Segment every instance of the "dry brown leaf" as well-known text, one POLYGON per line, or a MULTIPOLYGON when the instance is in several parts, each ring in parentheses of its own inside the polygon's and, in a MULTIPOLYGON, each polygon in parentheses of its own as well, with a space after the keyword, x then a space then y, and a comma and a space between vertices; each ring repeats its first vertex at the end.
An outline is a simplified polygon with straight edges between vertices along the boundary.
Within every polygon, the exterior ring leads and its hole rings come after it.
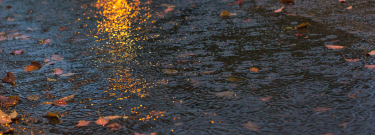
POLYGON ((247 129, 251 131, 255 131, 255 132, 259 131, 259 126, 254 123, 253 123, 249 121, 246 123, 242 125, 247 129))
POLYGON ((370 69, 375 69, 375 65, 366 65, 363 67, 366 67, 370 69))
POLYGON ((314 108, 313 111, 320 112, 322 112, 330 110, 332 108, 326 107, 316 107, 318 108, 314 108))
POLYGON ((61 28, 60 26, 60 31, 65 31, 66 29, 65 25, 64 27, 63 25, 61 28))
POLYGON ((89 124, 91 121, 80 120, 76 126, 78 127, 85 126, 89 125, 89 124))
POLYGON ((58 75, 60 75, 64 72, 60 69, 62 68, 57 68, 53 69, 53 74, 58 75))
POLYGON ((122 116, 115 115, 113 116, 107 116, 101 117, 104 119, 109 121, 110 120, 119 119, 117 118, 122 118, 122 116))
POLYGON ((203 72, 201 73, 206 75, 214 73, 214 71, 204 71, 206 72, 203 72))
POLYGON ((352 6, 350 6, 345 9, 349 9, 348 10, 352 9, 352 6))
POLYGON ((306 22, 299 25, 300 26, 295 27, 295 29, 306 28, 309 24, 310 23, 306 22))
POLYGON ((15 84, 15 76, 12 72, 8 72, 6 77, 4 77, 2 81, 10 84, 15 84))
POLYGON ((39 69, 43 66, 37 62, 33 61, 32 63, 31 61, 31 64, 25 67, 24 71, 30 71, 28 72, 33 71, 34 71, 39 69))
POLYGON ((25 52, 24 50, 15 50, 11 52, 13 53, 11 54, 18 55, 19 55, 25 52))
POLYGON ((349 94, 348 97, 351 98, 358 98, 358 96, 354 94, 349 94))
POLYGON ((57 111, 54 113, 53 114, 50 110, 45 116, 46 117, 53 117, 58 118, 59 116, 58 115, 59 111, 57 111))
POLYGON ((95 123, 98 125, 102 125, 102 126, 106 125, 109 121, 101 117, 99 117, 98 121, 97 119, 95 123))
POLYGON ((222 11, 220 15, 220 16, 225 17, 227 17, 231 14, 227 11, 222 11))
POLYGON ((259 101, 267 101, 273 98, 271 97, 265 97, 258 100, 259 101))
POLYGON ((110 131, 115 131, 123 128, 124 126, 117 123, 112 123, 107 126, 108 127, 110 128, 110 131))
POLYGON ((67 106, 67 103, 63 100, 55 100, 53 103, 53 105, 58 106, 67 106))
POLYGON ((258 72, 260 70, 257 68, 253 67, 249 69, 251 70, 250 71, 254 72, 258 72))
POLYGON ((345 46, 332 45, 326 45, 327 48, 332 49, 343 49, 344 47, 345 46))
POLYGON ((279 13, 277 12, 282 12, 282 11, 284 7, 284 6, 279 9, 272 12, 279 13))
POLYGON ((363 59, 344 59, 348 62, 358 62, 359 61, 363 59))

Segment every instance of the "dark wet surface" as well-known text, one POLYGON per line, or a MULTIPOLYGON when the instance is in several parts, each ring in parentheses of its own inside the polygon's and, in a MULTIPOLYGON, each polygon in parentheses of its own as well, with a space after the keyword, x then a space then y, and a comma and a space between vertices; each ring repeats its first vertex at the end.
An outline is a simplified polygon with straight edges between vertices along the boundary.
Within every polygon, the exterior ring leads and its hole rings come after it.
POLYGON ((352 3, 340 4, 335 0, 324 3, 315 1, 297 1, 294 6, 286 6, 282 13, 271 12, 283 6, 275 0, 263 1, 245 1, 242 9, 235 5, 226 5, 234 1, 158 1, 86 0, 56 1, 22 0, 18 1, 2 0, 0 4, 0 32, 13 33, 18 32, 31 38, 22 40, 16 38, 0 41, 1 74, 3 78, 9 70, 14 73, 16 78, 16 85, 2 83, 1 94, 5 96, 20 95, 20 102, 17 106, 1 109, 8 113, 14 109, 22 116, 18 121, 1 127, 5 131, 12 127, 16 134, 132 134, 137 133, 180 134, 322 134, 330 132, 336 134, 370 134, 375 131, 373 127, 375 98, 373 90, 375 71, 363 66, 373 65, 374 57, 366 57, 363 47, 368 51, 372 50, 373 12, 375 2, 357 1, 352 3), (122 129, 115 131, 93 123, 98 119, 98 110, 102 116, 119 115, 131 116, 136 119, 116 119, 109 122, 124 125, 122 129), (43 60, 54 54, 62 55, 64 59, 53 65, 47 65, 38 70, 30 72, 23 71, 33 60, 44 64, 43 60), (65 107, 40 104, 47 101, 51 102, 74 93, 78 89, 73 101, 68 101, 65 107), (305 22, 312 24, 306 29, 285 31, 284 27, 294 27, 305 22), (59 111, 60 119, 42 118, 48 111, 59 111), (71 76, 55 76, 52 71, 59 67, 66 73, 76 73, 71 76), (251 122, 259 126, 259 131, 248 130, 242 125, 247 122, 251 122), (235 14, 226 19, 221 19, 220 14, 223 9, 235 14), (94 121, 86 127, 75 127, 80 120, 94 121), (340 50, 329 49, 324 45, 339 45, 348 47, 340 50), (26 98, 31 95, 40 95, 38 101, 30 101, 26 98), (17 49, 22 49, 26 52, 18 56, 10 53, 17 49), (165 69, 173 69, 176 74, 167 74, 165 69), (349 12, 344 9, 352 4, 356 5, 349 12), (362 59, 357 62, 347 62, 346 59, 362 59), (171 5, 175 6, 173 11, 165 12, 171 5), (52 39, 51 43, 43 44, 44 39, 52 39), (59 80, 47 82, 47 77, 59 80), (266 97, 273 97, 267 101, 259 101, 266 97), (258 72, 250 71, 251 68, 259 68, 258 72), (234 92, 227 95, 219 92, 234 92), (333 10, 331 16, 324 16, 333 10), (354 26, 357 30, 347 30, 354 26), (363 19, 356 23, 354 19, 363 19), (299 32, 303 36, 295 36, 299 32), (8 4, 13 7, 7 9, 8 4), (344 16, 348 18, 340 20, 344 16))

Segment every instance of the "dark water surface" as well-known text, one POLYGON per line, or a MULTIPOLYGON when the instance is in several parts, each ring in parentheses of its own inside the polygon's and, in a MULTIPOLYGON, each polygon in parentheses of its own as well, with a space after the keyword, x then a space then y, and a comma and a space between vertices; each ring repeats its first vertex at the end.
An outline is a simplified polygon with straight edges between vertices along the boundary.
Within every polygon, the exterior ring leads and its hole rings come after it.
MULTIPOLYGON (((16 75, 16 85, 2 83, 1 94, 5 96, 20 95, 20 103, 15 107, 2 108, 5 113, 15 109, 22 117, 15 122, 1 127, 4 132, 11 129, 17 134, 133 134, 137 133, 166 135, 171 134, 225 134, 236 135, 259 134, 320 134, 331 133, 339 135, 352 134, 370 134, 375 131, 374 124, 375 99, 374 90, 374 71, 363 66, 374 64, 374 58, 366 55, 366 51, 374 50, 371 35, 374 18, 367 17, 374 14, 373 7, 375 3, 370 1, 361 1, 364 6, 362 16, 352 14, 348 16, 367 18, 357 25, 362 26, 368 23, 370 27, 359 28, 354 32, 343 28, 350 27, 342 21, 324 15, 329 8, 341 6, 344 15, 347 6, 332 2, 322 3, 310 7, 312 1, 297 1, 295 6, 286 5, 282 13, 271 12, 283 6, 275 0, 263 1, 245 1, 243 7, 227 4, 235 1, 211 0, 157 0, 153 1, 99 0, 1 0, 0 5, 0 32, 12 33, 18 32, 31 37, 23 41, 16 38, 0 41, 0 73, 3 78, 9 70, 16 75), (114 131, 94 123, 99 117, 98 110, 101 116, 126 115, 132 119, 116 119, 109 122, 124 125, 122 129, 114 131), (30 72, 22 70, 34 60, 44 64, 43 60, 53 54, 61 55, 64 59, 53 65, 47 65, 38 70, 30 72), (48 101, 50 102, 74 93, 78 89, 73 101, 68 101, 65 107, 40 104, 48 101), (306 21, 311 24, 307 29, 285 31, 284 27, 294 27, 306 21), (60 118, 56 120, 43 117, 49 111, 59 111, 60 118), (66 73, 76 73, 71 76, 55 76, 52 71, 59 67, 66 73), (249 130, 243 126, 247 121, 258 125, 259 129, 249 130), (79 120, 91 120, 91 124, 85 127, 76 127, 79 120), (233 15, 225 19, 220 17, 220 11, 228 10, 233 15), (339 45, 348 47, 340 50, 329 49, 324 45, 339 45), (26 98, 31 95, 40 95, 39 101, 30 101, 26 98), (10 53, 16 49, 22 49, 26 52, 18 56, 10 53), (165 74, 167 68, 179 72, 174 74, 165 74), (334 20, 343 24, 342 28, 330 23, 334 20), (44 39, 51 39, 53 43, 43 44, 44 39), (345 59, 362 59, 357 62, 349 62, 345 59), (46 81, 47 76, 59 81, 46 81), (273 97, 266 101, 259 100, 266 97, 273 97), (257 67, 257 72, 249 70, 257 67), (331 20, 326 23, 318 20, 331 20), (167 7, 173 11, 166 12, 167 7), (303 36, 295 36, 299 32, 303 36), (7 9, 8 4, 13 8, 7 9), (65 30, 59 31, 64 26, 65 30)), ((353 7, 353 12, 360 14, 358 10, 353 7)))

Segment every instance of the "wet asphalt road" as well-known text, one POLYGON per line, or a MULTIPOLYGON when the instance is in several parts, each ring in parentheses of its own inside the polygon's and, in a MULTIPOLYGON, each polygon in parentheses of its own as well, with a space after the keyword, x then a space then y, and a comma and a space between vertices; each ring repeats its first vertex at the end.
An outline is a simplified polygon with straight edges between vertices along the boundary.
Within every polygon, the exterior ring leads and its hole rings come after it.
POLYGON ((0 5, 0 31, 9 34, 18 32, 29 37, 24 39, 13 37, 0 41, 0 71, 2 79, 9 72, 14 72, 16 85, 4 83, 0 87, 1 95, 7 96, 20 95, 20 100, 16 107, 3 108, 4 113, 15 110, 19 113, 20 119, 1 127, 2 131, 12 131, 16 134, 172 134, 234 134, 238 135, 257 134, 321 134, 332 133, 337 135, 356 134, 371 134, 374 130, 374 71, 364 65, 375 65, 373 56, 366 56, 365 50, 370 51, 374 49, 374 1, 348 1, 342 5, 335 0, 317 1, 319 0, 296 1, 294 5, 282 5, 277 0, 245 1, 242 8, 226 0, 182 1, 173 0, 141 1, 107 0, 72 0, 68 1, 38 0, 1 0, 0 5), (109 122, 122 124, 123 128, 113 131, 108 127, 94 124, 100 115, 105 116, 117 115, 130 117, 132 119, 116 119, 109 122), (67 106, 41 105, 72 94, 77 90, 74 100, 68 101, 67 106), (40 70, 29 72, 22 70, 33 61, 36 61, 44 65, 40 70), (60 55, 64 58, 53 65, 45 65, 43 61, 54 54, 60 55), (284 30, 285 27, 294 27, 305 22, 311 23, 308 28, 297 30, 284 30), (59 111, 59 119, 53 119, 42 117, 49 111, 59 111), (53 75, 54 68, 61 68, 64 73, 75 73, 70 76, 53 75), (86 127, 76 127, 79 120, 88 120, 93 121, 86 127), (220 18, 220 11, 228 10, 232 15, 225 19, 220 18), (328 49, 325 45, 338 45, 347 47, 339 50, 328 49), (24 54, 12 56, 11 51, 23 48, 24 54), (26 98, 31 95, 36 95, 40 97, 37 101, 30 101, 26 98), (284 10, 280 13, 271 12, 283 6, 284 10), (47 77, 58 80, 47 82, 47 77), (50 39, 51 43, 46 44, 46 39, 50 39), (355 62, 347 62, 355 59, 360 60, 355 62), (345 9, 352 5, 352 10, 345 9), (295 36, 298 32, 303 36, 295 36), (246 125, 250 121, 252 126, 246 125))

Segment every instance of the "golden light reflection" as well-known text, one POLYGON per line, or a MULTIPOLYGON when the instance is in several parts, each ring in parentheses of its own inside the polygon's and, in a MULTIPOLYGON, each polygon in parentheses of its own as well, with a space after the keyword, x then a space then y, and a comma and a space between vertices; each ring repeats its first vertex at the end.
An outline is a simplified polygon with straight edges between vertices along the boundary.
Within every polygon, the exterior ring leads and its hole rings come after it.
MULTIPOLYGON (((141 66, 143 67, 153 65, 141 65, 138 61, 134 59, 137 55, 136 50, 144 47, 136 45, 136 42, 142 40, 147 40, 148 38, 147 34, 143 36, 138 36, 135 32, 143 31, 147 31, 148 25, 150 25, 151 12, 149 7, 146 7, 147 3, 142 3, 138 0, 99 0, 93 5, 102 11, 97 12, 101 17, 97 23, 97 32, 94 37, 98 43, 105 43, 95 47, 99 50, 98 53, 104 53, 106 57, 99 59, 99 62, 104 63, 109 63, 113 64, 114 73, 107 79, 111 85, 107 91, 112 96, 117 97, 118 100, 129 98, 121 93, 111 92, 120 90, 126 93, 135 93, 142 98, 148 95, 143 89, 147 88, 151 88, 155 86, 155 83, 149 82, 143 78, 137 78, 137 76, 144 76, 140 75, 134 74, 130 67, 119 65, 129 64, 133 67, 141 66)), ((108 67, 98 67, 103 69, 108 67)))

